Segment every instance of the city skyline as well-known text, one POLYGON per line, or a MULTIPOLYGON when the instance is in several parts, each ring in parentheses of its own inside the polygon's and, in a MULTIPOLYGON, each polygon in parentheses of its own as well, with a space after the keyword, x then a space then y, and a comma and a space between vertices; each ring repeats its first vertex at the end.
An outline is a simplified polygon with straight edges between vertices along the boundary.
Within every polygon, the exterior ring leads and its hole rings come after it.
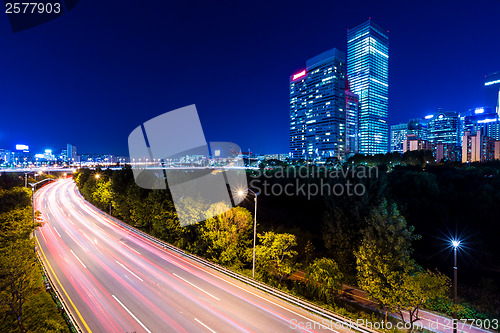
MULTIPOLYGON (((495 2, 485 1, 473 5, 466 3, 460 5, 420 3, 402 17, 394 14, 401 11, 400 5, 377 4, 360 2, 355 11, 348 5, 339 5, 337 14, 327 19, 326 10, 314 13, 320 17, 309 18, 313 8, 304 8, 299 1, 288 5, 248 6, 232 4, 227 6, 199 4, 200 10, 192 12, 182 5, 169 6, 162 4, 141 9, 144 16, 151 15, 156 18, 147 22, 139 17, 126 23, 118 17, 133 17, 133 7, 126 4, 119 8, 120 15, 108 16, 115 9, 106 4, 99 13, 92 12, 90 4, 81 3, 66 15, 41 26, 14 34, 10 32, 4 16, 0 27, 7 52, 1 56, 9 66, 4 68, 1 99, 5 126, 0 126, 0 148, 11 149, 18 143, 30 145, 33 150, 55 149, 71 141, 83 152, 126 154, 126 138, 131 129, 146 120, 167 110, 194 103, 200 107, 200 117, 208 140, 230 140, 256 153, 279 153, 288 151, 289 117, 287 79, 289 75, 302 69, 304 60, 333 47, 343 52, 347 51, 345 36, 347 30, 371 17, 379 24, 390 31, 389 125, 435 113, 439 107, 460 112, 483 104, 484 96, 482 84, 485 75, 498 71, 500 67, 497 62, 498 47, 494 42, 495 32, 479 26, 467 17, 476 13, 484 21, 490 21, 500 5, 495 2), (303 25, 284 30, 283 23, 292 21, 292 17, 301 17, 303 25), (216 23, 207 18, 217 11, 224 17, 216 23), (165 33, 173 25, 178 25, 181 35, 165 33), (168 9, 168 20, 160 20, 158 15, 168 9), (243 8, 247 9, 249 16, 233 15, 243 8), (470 50, 482 51, 474 55, 478 60, 470 61, 470 50), (37 130, 30 123, 46 120, 37 130), (86 24, 89 17, 98 23, 91 25, 86 24), (468 45, 469 51, 457 44, 468 45), (258 20, 263 26, 253 26, 258 20), (110 41, 109 35, 119 36, 110 41)), ((328 9, 334 4, 322 4, 328 9)))

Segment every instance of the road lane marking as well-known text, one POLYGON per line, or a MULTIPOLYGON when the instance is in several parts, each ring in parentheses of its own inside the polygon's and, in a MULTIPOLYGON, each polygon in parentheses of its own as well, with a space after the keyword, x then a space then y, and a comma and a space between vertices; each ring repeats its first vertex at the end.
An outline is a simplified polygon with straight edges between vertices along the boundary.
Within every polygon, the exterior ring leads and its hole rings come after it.
POLYGON ((123 264, 119 263, 121 262, 115 261, 126 270, 133 275, 142 282, 143 282, 143 279, 142 279, 131 271, 126 267, 123 264))
POLYGON ((140 255, 140 253, 123 242, 124 241, 119 240, 119 242, 133 251, 140 255))
POLYGON ((72 300, 69 296, 65 289, 58 278, 49 262, 46 257, 42 247, 37 237, 35 236, 36 241, 38 244, 38 248, 41 252, 45 262, 48 266, 53 275, 61 288, 65 295, 76 312, 79 318, 89 333, 92 333, 92 330, 90 329, 80 313, 72 300))
MULTIPOLYGON (((310 317, 307 317, 294 311, 291 309, 276 303, 251 291, 245 289, 235 284, 228 281, 220 276, 213 274, 206 270, 206 268, 195 265, 190 261, 185 260, 173 254, 174 258, 192 265, 197 269, 215 277, 219 280, 232 285, 267 302, 295 315, 314 322, 320 324, 320 322, 317 318, 323 319, 315 314, 310 317)), ((82 200, 82 202, 85 206, 86 213, 88 206, 89 214, 100 223, 106 223, 110 228, 125 229, 124 227, 109 219, 103 217, 94 212, 92 207, 89 203, 82 200)), ((162 247, 152 242, 143 236, 132 231, 131 235, 140 241, 166 252, 167 252, 167 255, 173 255, 162 247)), ((181 278, 173 272, 179 278, 208 294, 212 297, 219 299, 187 281, 181 278)), ((141 254, 126 244, 122 240, 117 240, 126 247, 139 254, 141 254)), ((338 331, 327 327, 328 330, 338 333, 338 331)), ((241 298, 246 299, 242 296, 234 294, 241 298)), ((289 302, 284 301, 285 304, 289 305, 289 302)), ((100 229, 96 224, 96 228, 100 229)), ((82 216, 84 215, 80 212, 79 212, 82 216)), ((160 256, 158 257, 162 258, 164 257, 160 256)))
POLYGON ((58 231, 57 230, 55 226, 53 227, 56 232, 60 238, 62 238, 58 231))
POLYGON ((201 288, 186 280, 178 275, 174 273, 172 274, 174 275, 180 279, 184 281, 194 287, 198 289, 203 292, 219 301, 220 301, 220 299, 214 296, 201 288))
MULTIPOLYGON (((294 311, 286 307, 276 303, 266 298, 255 293, 225 279, 221 276, 216 275, 202 268, 203 267, 193 266, 198 268, 199 270, 211 275, 222 281, 232 285, 263 300, 276 306, 305 319, 321 325, 320 321, 313 318, 309 318, 294 311)), ((237 296, 237 294, 233 293, 236 296, 248 302, 253 303, 242 296, 237 296)), ((337 333, 341 333, 340 332, 329 327, 326 327, 326 329, 337 333)), ((315 314, 311 314, 323 320, 324 318, 320 317, 315 314)), ((293 306, 291 303, 285 302, 284 300, 285 304, 289 304, 293 306)), ((274 314, 274 316, 280 317, 278 316, 274 314)), ((352 326, 356 326, 353 323, 352 326)), ((284 301, 279 299, 277 300, 284 301)))
POLYGON ((114 295, 111 296, 128 312, 147 332, 152 333, 135 315, 114 295))
POLYGON ((85 236, 90 243, 93 244, 97 245, 97 242, 92 241, 81 229, 79 229, 81 233, 85 236))
POLYGON ((213 333, 217 333, 216 332, 202 322, 196 318, 194 318, 195 320, 196 321, 211 332, 213 333))
POLYGON ((82 265, 84 268, 87 268, 83 263, 73 251, 74 250, 70 250, 71 252, 82 265))

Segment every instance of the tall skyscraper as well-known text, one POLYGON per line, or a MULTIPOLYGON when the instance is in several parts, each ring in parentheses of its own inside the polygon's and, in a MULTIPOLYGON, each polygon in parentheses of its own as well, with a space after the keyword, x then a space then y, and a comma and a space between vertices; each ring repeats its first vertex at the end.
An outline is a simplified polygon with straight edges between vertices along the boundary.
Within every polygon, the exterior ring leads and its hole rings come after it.
POLYGON ((388 149, 388 66, 389 56, 388 51, 389 43, 388 36, 384 29, 374 23, 371 19, 347 31, 347 75, 352 91, 359 96, 359 152, 363 154, 369 154, 386 153, 388 149))
POLYGON ((335 49, 330 49, 306 61, 306 68, 290 77, 290 158, 295 159, 303 159, 324 160, 329 157, 344 158, 346 146, 345 129, 346 124, 345 95, 345 54, 335 49))

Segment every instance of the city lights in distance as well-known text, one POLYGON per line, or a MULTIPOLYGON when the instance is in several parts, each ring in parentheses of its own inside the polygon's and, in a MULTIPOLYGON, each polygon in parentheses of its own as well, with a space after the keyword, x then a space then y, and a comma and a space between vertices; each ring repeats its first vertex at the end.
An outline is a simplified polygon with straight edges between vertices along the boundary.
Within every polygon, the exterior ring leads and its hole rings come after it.
POLYGON ((476 114, 480 114, 484 113, 484 108, 476 108, 474 112, 476 114))
POLYGON ((16 150, 20 150, 28 152, 29 150, 29 146, 27 145, 20 144, 16 144, 16 150))
POLYGON ((425 116, 425 119, 430 119, 434 117, 434 115, 429 115, 425 116))
POLYGON ((306 75, 306 70, 304 70, 300 72, 293 75, 292 80, 295 80, 306 75))

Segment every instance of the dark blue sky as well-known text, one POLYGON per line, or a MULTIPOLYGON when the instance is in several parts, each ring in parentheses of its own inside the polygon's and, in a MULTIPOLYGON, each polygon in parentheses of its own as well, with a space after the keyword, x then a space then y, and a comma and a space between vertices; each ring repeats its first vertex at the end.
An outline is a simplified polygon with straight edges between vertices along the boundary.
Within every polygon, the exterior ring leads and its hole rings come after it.
POLYGON ((233 141, 244 149, 264 153, 288 152, 288 76, 304 67, 306 59, 332 47, 346 51, 346 30, 372 17, 373 21, 390 31, 389 120, 391 124, 431 113, 439 108, 460 111, 482 105, 484 96, 483 83, 485 74, 500 70, 500 31, 498 27, 500 0, 458 1, 246 1, 240 0, 212 1, 92 1, 82 0, 72 11, 46 24, 13 34, 4 13, 0 15, 0 148, 12 149, 16 143, 29 144, 35 152, 49 147, 58 152, 68 142, 76 145, 80 153, 89 152, 127 154, 127 137, 135 127, 155 116, 185 105, 196 103, 207 141, 233 141))

